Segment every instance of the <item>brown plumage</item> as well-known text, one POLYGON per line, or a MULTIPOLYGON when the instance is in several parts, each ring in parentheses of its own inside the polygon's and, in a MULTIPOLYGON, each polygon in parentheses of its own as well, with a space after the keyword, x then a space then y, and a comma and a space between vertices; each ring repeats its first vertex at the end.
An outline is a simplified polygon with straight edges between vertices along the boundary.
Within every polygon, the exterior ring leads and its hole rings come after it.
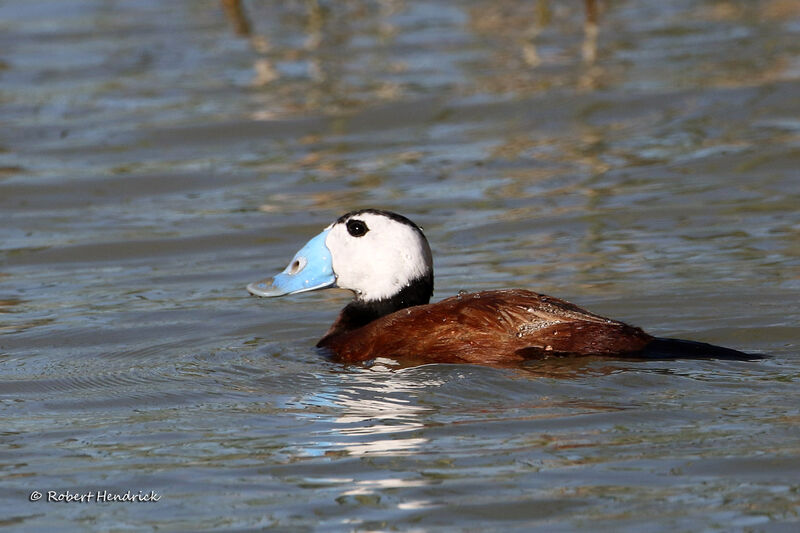
POLYGON ((409 307, 376 319, 360 327, 349 328, 341 315, 317 346, 329 349, 334 359, 343 362, 359 362, 376 358, 411 359, 417 362, 437 362, 494 364, 521 361, 528 358, 574 355, 623 355, 641 351, 653 338, 638 328, 594 314, 563 300, 520 289, 486 291, 455 296, 436 303, 409 307))

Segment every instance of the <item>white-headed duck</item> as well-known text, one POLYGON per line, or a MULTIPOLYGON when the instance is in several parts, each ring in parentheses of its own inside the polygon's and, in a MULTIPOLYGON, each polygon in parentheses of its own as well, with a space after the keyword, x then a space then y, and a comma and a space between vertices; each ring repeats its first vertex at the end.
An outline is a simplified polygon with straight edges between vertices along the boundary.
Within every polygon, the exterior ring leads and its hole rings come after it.
POLYGON ((333 287, 351 290, 355 296, 316 346, 328 350, 334 360, 351 363, 383 358, 421 362, 471 363, 501 365, 537 358, 590 355, 649 359, 682 358, 756 359, 762 356, 699 342, 653 337, 636 327, 591 313, 569 302, 522 289, 492 290, 457 295, 431 305, 434 278, 430 246, 420 227, 402 215, 377 209, 363 209, 343 215, 300 249, 285 270, 273 278, 252 283, 246 287, 252 295, 273 297, 333 287))

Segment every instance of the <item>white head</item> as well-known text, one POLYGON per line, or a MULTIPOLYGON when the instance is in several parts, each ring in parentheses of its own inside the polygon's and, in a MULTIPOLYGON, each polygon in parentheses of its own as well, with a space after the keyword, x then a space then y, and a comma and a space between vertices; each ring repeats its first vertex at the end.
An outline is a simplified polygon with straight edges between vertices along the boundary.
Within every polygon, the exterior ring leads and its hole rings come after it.
POLYGON ((390 299, 414 284, 427 283, 428 292, 432 291, 433 269, 430 247, 420 228, 403 216, 391 212, 371 209, 349 212, 338 219, 299 251, 285 270, 270 282, 265 280, 248 285, 248 291, 259 296, 277 296, 331 287, 337 287, 352 290, 358 300, 366 302, 390 299))
POLYGON ((342 217, 329 227, 330 231, 325 242, 331 253, 333 270, 337 277, 336 286, 354 291, 358 299, 368 301, 390 298, 416 280, 432 275, 432 254, 427 240, 418 226, 404 217, 389 212, 370 210, 351 212, 342 217))

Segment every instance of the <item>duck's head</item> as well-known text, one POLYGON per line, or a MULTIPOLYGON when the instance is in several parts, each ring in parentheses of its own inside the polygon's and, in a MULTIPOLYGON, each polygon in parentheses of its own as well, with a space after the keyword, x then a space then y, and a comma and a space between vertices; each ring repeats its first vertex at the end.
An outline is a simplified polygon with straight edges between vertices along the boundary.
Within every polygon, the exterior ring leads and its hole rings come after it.
POLYGON ((431 251, 427 240, 419 227, 408 219, 393 212, 371 209, 365 209, 344 214, 300 249, 284 271, 274 277, 249 284, 246 289, 255 296, 273 297, 333 287, 351 290, 355 293, 356 300, 367 303, 395 298, 412 287, 428 302, 433 290, 433 271, 431 251))

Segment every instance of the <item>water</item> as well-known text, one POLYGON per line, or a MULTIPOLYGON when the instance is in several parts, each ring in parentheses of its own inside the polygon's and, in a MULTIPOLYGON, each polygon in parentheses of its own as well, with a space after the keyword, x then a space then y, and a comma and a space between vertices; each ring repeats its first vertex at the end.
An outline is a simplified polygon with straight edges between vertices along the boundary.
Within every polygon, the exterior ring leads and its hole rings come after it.
POLYGON ((799 352, 800 232, 800 12, 794 2, 602 2, 597 39, 585 30, 582 2, 245 2, 251 34, 240 35, 217 1, 0 1, 0 443, 0 524, 22 531, 447 530, 795 530, 800 512, 799 352), (437 299, 470 290, 523 286, 558 296, 658 334, 694 339, 773 355, 763 362, 578 360, 530 364, 516 370, 456 365, 343 367, 322 359, 312 347, 349 297, 335 290, 266 301, 248 297, 244 285, 281 270, 303 243, 340 214, 366 205, 399 211, 423 226, 434 249, 437 299), (48 493, 158 493, 157 503, 48 503, 48 493))

